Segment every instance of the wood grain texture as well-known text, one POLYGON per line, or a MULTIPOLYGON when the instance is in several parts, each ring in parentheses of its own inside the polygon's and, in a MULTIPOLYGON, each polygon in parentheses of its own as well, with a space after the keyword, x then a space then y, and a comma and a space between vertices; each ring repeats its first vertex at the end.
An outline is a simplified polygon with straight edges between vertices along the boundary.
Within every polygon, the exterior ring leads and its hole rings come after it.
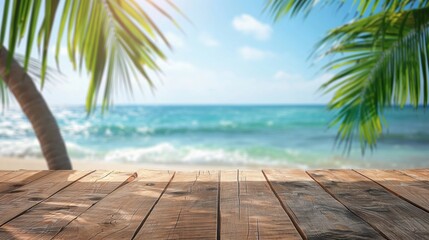
POLYGON ((139 227, 141 223, 147 216, 170 181, 174 173, 163 171, 156 171, 142 170, 137 173, 137 178, 133 181, 121 187, 110 194, 82 214, 63 229, 54 239, 131 239, 139 227))
POLYGON ((32 182, 5 194, 0 195, 0 227, 8 221, 23 213, 25 211, 39 203, 81 178, 90 173, 89 171, 75 171, 59 170, 51 173, 32 182))
POLYGON ((393 193, 419 207, 429 212, 429 184, 425 181, 418 180, 406 174, 399 171, 393 170, 355 170, 358 172, 373 180, 393 193))
POLYGON ((221 233, 221 239, 302 239, 289 217, 272 191, 269 185, 261 171, 223 171, 221 174, 220 201, 221 233))
POLYGON ((407 170, 401 170, 400 172, 404 173, 416 179, 421 181, 425 181, 425 183, 429 184, 429 169, 411 169, 407 170))
POLYGON ((200 172, 178 172, 156 206, 143 225, 141 229, 136 236, 136 239, 216 239, 217 233, 217 208, 218 180, 219 176, 217 171, 202 171, 200 172))
POLYGON ((10 192, 31 182, 49 174, 52 171, 44 170, 28 170, 26 171, 23 170, 19 171, 12 171, 0 176, 0 195, 5 193, 10 192))
POLYGON ((0 227, 0 239, 50 239, 56 235, 59 231, 78 216, 104 197, 123 184, 131 180, 132 173, 126 173, 106 171, 96 171, 82 178, 34 207, 11 221, 0 227))
POLYGON ((379 234, 370 226, 351 212, 339 202, 330 195, 316 182, 305 172, 301 170, 264 170, 264 171, 274 190, 285 206, 291 213, 293 219, 299 226, 308 239, 385 239, 379 234))
POLYGON ((0 171, 0 239, 188 239, 292 239, 301 237, 295 228, 296 226, 304 238, 313 239, 378 239, 383 236, 389 239, 429 239, 429 215, 428 211, 429 169, 424 169, 386 171, 378 170, 319 170, 306 172, 301 170, 267 170, 263 172, 241 171, 180 172, 156 171, 141 170, 130 178, 130 174, 106 171, 0 171))
POLYGON ((331 194, 336 198, 350 210, 377 229, 390 239, 429 239, 429 213, 411 204, 389 192, 378 184, 352 170, 317 170, 315 171, 309 171, 312 177, 322 185, 331 194))
POLYGON ((0 170, 0 177, 1 177, 10 173, 14 172, 14 171, 0 170))

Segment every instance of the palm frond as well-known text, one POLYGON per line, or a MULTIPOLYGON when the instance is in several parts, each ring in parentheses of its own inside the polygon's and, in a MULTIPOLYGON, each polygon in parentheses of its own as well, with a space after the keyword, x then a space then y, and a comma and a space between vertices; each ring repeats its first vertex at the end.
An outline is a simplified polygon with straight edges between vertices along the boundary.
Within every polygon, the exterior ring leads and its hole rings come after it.
MULTIPOLYGON (((41 67, 40 78, 42 88, 46 76, 48 52, 52 37, 56 37, 56 50, 55 59, 59 68, 59 54, 62 40, 66 39, 69 58, 75 69, 90 74, 90 80, 86 102, 86 110, 90 113, 94 110, 99 99, 98 94, 102 91, 101 101, 102 109, 106 110, 111 104, 113 100, 113 92, 122 89, 132 94, 133 89, 135 84, 141 84, 141 78, 153 89, 154 84, 147 71, 161 72, 156 61, 166 58, 160 45, 170 46, 167 40, 146 9, 142 8, 142 3, 135 0, 97 0, 93 1, 81 0, 53 0, 49 1, 35 0, 31 1, 9 0, 4 0, 3 11, 0 33, 0 44, 4 44, 6 35, 9 36, 7 43, 9 54, 9 62, 15 55, 15 51, 21 40, 26 39, 24 69, 28 68, 35 40, 41 55, 41 67), (57 15, 60 15, 59 24, 54 24, 57 15), (58 32, 58 36, 52 36, 54 32, 58 32)), ((176 6, 167 0, 165 6, 171 6, 167 10, 159 1, 145 0, 144 5, 151 11, 170 20, 173 25, 178 26, 170 12, 182 14, 176 6)))
MULTIPOLYGON (((421 103, 425 108, 428 103, 428 79, 429 57, 428 47, 429 31, 429 1, 425 0, 359 0, 355 0, 356 12, 358 16, 358 20, 333 30, 319 43, 317 53, 323 52, 323 56, 335 56, 324 69, 337 72, 332 79, 322 86, 325 92, 336 91, 328 107, 338 113, 330 125, 339 125, 337 143, 345 146, 345 150, 350 150, 354 139, 358 136, 363 153, 368 146, 371 150, 376 146, 377 140, 386 125, 383 115, 384 109, 393 105, 404 107, 408 103, 417 108, 421 103)), ((337 5, 340 9, 346 1, 290 0, 268 0, 266 6, 276 21, 287 15, 294 16, 300 13, 309 14, 319 2, 325 5, 337 5)))
MULTIPOLYGON (((325 6, 334 6, 341 9, 345 4, 346 0, 267 0, 265 8, 273 17, 276 21, 287 15, 294 16, 298 15, 300 13, 307 15, 318 5, 325 6)), ((358 0, 354 0, 353 3, 355 7, 355 13, 361 17, 368 14, 371 15, 378 11, 389 12, 399 12, 409 8, 421 8, 429 5, 429 0, 358 0)))
POLYGON ((333 46, 324 53, 328 55, 342 55, 325 67, 329 70, 337 70, 338 72, 332 79, 322 86, 326 91, 335 91, 334 97, 329 104, 329 108, 338 111, 337 115, 332 125, 340 124, 338 136, 340 143, 344 142, 349 149, 353 140, 358 134, 363 152, 366 147, 374 148, 384 126, 383 120, 383 110, 393 105, 404 107, 408 103, 417 108, 421 103, 425 108, 428 103, 428 81, 429 53, 428 49, 429 39, 429 8, 424 8, 392 13, 382 13, 356 21, 333 30, 319 44, 333 46))
POLYGON ((7 87, 4 81, 0 78, 0 101, 3 110, 8 106, 9 100, 9 96, 7 87))

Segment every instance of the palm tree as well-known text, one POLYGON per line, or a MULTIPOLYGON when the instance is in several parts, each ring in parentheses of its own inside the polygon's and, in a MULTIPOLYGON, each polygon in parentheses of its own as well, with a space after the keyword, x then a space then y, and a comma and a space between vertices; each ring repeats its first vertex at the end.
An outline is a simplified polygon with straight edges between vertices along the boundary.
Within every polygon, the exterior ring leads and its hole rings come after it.
POLYGON ((75 69, 89 73, 90 78, 86 101, 86 109, 88 113, 92 113, 100 98, 103 112, 112 104, 112 92, 120 87, 131 93, 134 84, 140 84, 139 79, 144 79, 150 88, 154 85, 147 71, 160 72, 157 62, 159 59, 164 60, 165 56, 158 45, 162 44, 170 48, 168 42, 145 9, 150 8, 156 14, 164 17, 177 26, 171 15, 167 12, 166 7, 175 12, 180 12, 174 4, 167 0, 163 6, 150 0, 138 3, 134 0, 52 0, 48 1, 36 0, 29 1, 11 0, 4 0, 0 31, 0 96, 2 103, 6 105, 8 90, 14 96, 31 123, 42 149, 43 154, 48 164, 49 169, 72 169, 67 151, 56 121, 33 80, 27 72, 31 66, 30 61, 32 57, 34 45, 37 45, 41 56, 40 73, 40 84, 43 88, 46 76, 48 53, 48 49, 51 43, 52 35, 56 35, 56 49, 55 60, 59 67, 59 53, 63 37, 67 43, 68 56, 75 69), (16 48, 23 40, 25 44, 25 53, 22 65, 16 61, 16 48), (60 18, 58 24, 54 24, 57 14, 60 18))
MULTIPOLYGON (((409 103, 417 109, 422 106, 426 109, 428 102, 429 35, 429 1, 421 0, 405 0, 401 1, 389 0, 380 1, 362 0, 357 2, 356 20, 332 30, 317 45, 315 53, 335 57, 323 69, 336 72, 333 77, 321 87, 327 92, 335 91, 334 96, 328 105, 329 109, 338 112, 331 125, 339 125, 337 139, 344 144, 346 150, 350 150, 353 138, 359 138, 363 154, 366 148, 374 149, 386 123, 383 114, 385 109, 394 106, 403 107, 409 103)), ((319 1, 313 0, 268 0, 267 7, 276 21, 286 15, 294 16, 300 13, 309 14, 319 1)), ((343 6, 344 1, 326 0, 320 4, 343 6)))

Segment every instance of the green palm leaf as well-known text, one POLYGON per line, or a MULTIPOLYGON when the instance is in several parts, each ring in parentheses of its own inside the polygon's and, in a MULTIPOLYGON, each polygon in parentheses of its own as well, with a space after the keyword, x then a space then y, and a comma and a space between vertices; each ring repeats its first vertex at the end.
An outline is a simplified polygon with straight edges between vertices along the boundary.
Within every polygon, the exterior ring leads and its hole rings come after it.
MULTIPOLYGON (((386 125, 383 115, 384 109, 396 105, 403 107, 408 103, 417 108, 421 103, 425 108, 428 103, 428 81, 429 55, 428 46, 429 42, 429 2, 424 0, 392 1, 393 0, 377 1, 363 0, 353 2, 358 5, 357 11, 360 15, 360 19, 330 31, 326 37, 318 44, 317 53, 321 53, 325 56, 335 56, 324 69, 336 72, 335 76, 321 87, 327 92, 335 91, 334 96, 328 106, 337 113, 330 126, 340 125, 337 137, 339 145, 343 144, 346 150, 350 150, 354 139, 358 137, 363 153, 368 146, 372 150, 376 145, 377 141, 386 125), (369 16, 363 17, 368 12, 369 16)), ((294 15, 300 12, 310 12, 317 1, 281 0, 269 0, 267 6, 276 19, 288 14, 294 15)), ((326 4, 342 4, 337 1, 325 1, 326 4)))
MULTIPOLYGON (((92 1, 82 0, 55 0, 49 1, 35 0, 31 1, 5 0, 0 33, 0 44, 4 44, 7 29, 9 37, 7 42, 9 53, 9 62, 15 55, 15 50, 21 40, 26 39, 26 48, 24 62, 24 69, 28 68, 34 43, 37 38, 37 45, 41 55, 41 67, 40 78, 42 88, 46 76, 48 51, 53 33, 57 32, 55 60, 60 67, 59 51, 64 37, 68 47, 69 58, 75 69, 90 75, 90 80, 86 102, 86 109, 90 114, 94 109, 101 98, 102 109, 106 110, 112 103, 114 90, 123 89, 129 93, 133 91, 135 84, 140 85, 143 78, 151 89, 155 86, 149 75, 149 71, 160 72, 157 61, 166 57, 160 47, 160 42, 169 47, 169 43, 146 10, 136 0, 96 0, 92 1), (54 23, 57 15, 61 15, 58 26, 54 23), (103 96, 99 96, 101 90, 103 96)), ((171 14, 157 2, 150 0, 145 0, 143 4, 153 12, 170 20, 174 26, 178 26, 171 14)), ((164 1, 174 12, 182 13, 169 1, 164 1)))
MULTIPOLYGON (((275 20, 278 20, 287 15, 294 16, 300 13, 309 14, 313 10, 315 6, 319 5, 324 6, 335 6, 338 8, 342 8, 345 4, 346 0, 267 0, 265 9, 268 10, 275 20)), ((361 16, 368 14, 374 14, 377 10, 381 10, 385 12, 398 12, 408 8, 419 8, 429 5, 429 0, 358 0, 353 0, 353 5, 355 5, 356 9, 355 13, 361 16)))
POLYGON ((329 105, 330 109, 339 110, 333 124, 341 123, 338 137, 350 145, 355 134, 358 134, 363 151, 367 145, 372 148, 376 145, 376 141, 382 132, 383 124, 381 118, 384 109, 393 105, 404 107, 408 102, 417 108, 421 104, 427 107, 428 99, 428 84, 427 71, 429 64, 428 46, 429 32, 429 8, 425 8, 395 13, 384 13, 365 18, 333 30, 320 44, 324 45, 335 42, 335 46, 329 49, 325 54, 342 54, 341 58, 327 65, 327 70, 340 70, 331 80, 322 86, 329 91, 335 90, 335 94, 329 105))

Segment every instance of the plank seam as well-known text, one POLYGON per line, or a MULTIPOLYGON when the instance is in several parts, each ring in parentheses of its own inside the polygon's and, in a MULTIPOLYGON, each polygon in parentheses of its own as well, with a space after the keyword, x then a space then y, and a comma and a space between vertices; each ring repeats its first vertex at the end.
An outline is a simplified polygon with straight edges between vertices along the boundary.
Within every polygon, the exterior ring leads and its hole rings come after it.
MULTIPOLYGON (((135 171, 132 175, 127 178, 124 182, 107 194, 102 198, 97 201, 97 202, 93 204, 84 211, 79 214, 65 225, 60 228, 60 230, 51 238, 53 239, 58 235, 68 226, 74 221, 78 218, 84 213, 91 209, 92 208, 109 195, 121 187, 131 182, 137 177, 137 173, 135 171)), ((107 175, 103 177, 103 178, 115 172, 116 171, 110 171, 107 175)))
MULTIPOLYGON (((1 223, 0 227, 8 223, 22 215, 29 211, 43 202, 49 199, 54 195, 66 188, 73 184, 77 181, 95 172, 95 170, 93 170, 84 175, 72 182, 55 192, 50 195, 46 198, 40 201, 29 208, 24 210, 20 213, 10 219, 6 221, 2 224, 1 223)), ((51 174, 48 174, 44 176, 47 176, 51 174)))
MULTIPOLYGON (((415 176, 411 175, 406 172, 402 170, 395 170, 397 171, 408 176, 412 178, 420 181, 429 182, 428 180, 425 180, 415 176)), ((408 170, 410 169, 405 169, 408 170)))
POLYGON ((166 186, 164 188, 157 200, 154 203, 144 218, 135 231, 132 237, 131 236, 131 240, 134 240, 138 233, 141 229, 148 218, 162 197, 163 195, 166 191, 172 181, 175 176, 176 172, 174 172, 166 186))
POLYGON ((24 174, 26 172, 20 171, 14 171, 14 172, 10 172, 4 175, 2 175, 2 178, 6 178, 3 180, 8 181, 9 181, 24 174), (7 175, 12 175, 10 174, 15 172, 17 172, 19 174, 15 176, 9 176, 7 175))
POLYGON ((300 235, 302 239, 308 239, 306 235, 297 222, 293 215, 294 215, 293 211, 284 203, 282 202, 280 197, 274 188, 263 169, 261 170, 271 190, 274 194, 278 200, 283 209, 288 216, 295 228, 298 232, 300 235))
MULTIPOLYGON (((6 193, 9 192, 16 190, 25 186, 26 185, 31 183, 42 178, 50 175, 54 171, 46 170, 41 170, 35 174, 30 176, 31 177, 40 173, 46 172, 46 174, 42 175, 31 180, 23 185, 19 187, 13 187, 6 192, 6 193)), ((18 175, 10 178, 7 178, 6 181, 9 181, 14 179, 24 174, 26 172, 23 172, 18 175)), ((7 174, 2 176, 3 177, 13 172, 11 172, 7 174)))
POLYGON ((221 198, 220 199, 221 188, 221 171, 218 171, 218 184, 217 201, 217 240, 220 240, 221 238, 221 214, 220 204, 221 198))
MULTIPOLYGON (((130 176, 122 183, 112 191, 104 197, 103 198, 103 199, 109 195, 116 191, 122 187, 134 181, 138 176, 137 172, 135 172, 130 176)), ((112 171, 113 174, 116 171, 112 171)), ((99 202, 98 200, 97 204, 99 202)), ((102 200, 101 198, 100 201, 102 200)))
POLYGON ((361 173, 360 172, 353 169, 351 169, 355 172, 359 174, 373 182, 380 186, 387 191, 395 196, 396 196, 405 201, 422 210, 429 213, 429 211, 425 209, 417 204, 408 199, 407 199, 399 194, 388 188, 379 183, 373 179, 361 173))
POLYGON ((337 201, 341 204, 350 212, 358 218, 362 220, 363 222, 367 224, 371 227, 383 237, 386 239, 389 239, 384 233, 375 226, 374 226, 358 215, 352 210, 348 207, 333 194, 323 185, 319 182, 307 171, 305 171, 307 175, 308 175, 319 185, 330 195, 337 201))
POLYGON ((239 216, 241 216, 241 194, 240 190, 241 192, 240 182, 239 169, 237 169, 237 195, 238 203, 239 209, 238 207, 239 212, 239 216))

